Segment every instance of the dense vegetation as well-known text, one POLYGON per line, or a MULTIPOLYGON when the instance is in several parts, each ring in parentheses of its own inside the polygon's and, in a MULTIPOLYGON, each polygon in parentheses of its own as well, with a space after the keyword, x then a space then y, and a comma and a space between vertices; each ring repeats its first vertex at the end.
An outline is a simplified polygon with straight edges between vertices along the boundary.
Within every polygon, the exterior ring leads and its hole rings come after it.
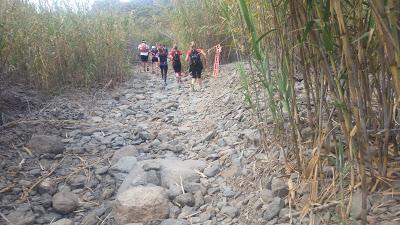
MULTIPOLYGON (((2 73, 37 86, 48 88, 62 87, 68 84, 89 86, 93 81, 106 81, 119 78, 129 73, 129 61, 132 55, 129 46, 142 38, 156 41, 162 39, 170 44, 175 41, 183 48, 193 40, 212 55, 214 45, 221 43, 223 47, 223 61, 236 60, 250 63, 250 70, 246 70, 244 63, 239 68, 244 97, 253 110, 261 132, 268 133, 268 124, 274 122, 276 131, 284 144, 289 170, 297 170, 312 188, 307 213, 314 204, 323 204, 335 199, 341 199, 339 216, 344 220, 348 219, 350 198, 354 190, 361 186, 363 193, 363 221, 366 222, 366 195, 372 191, 386 191, 389 183, 397 176, 396 159, 399 155, 400 127, 400 4, 395 0, 357 0, 353 1, 301 0, 175 0, 158 2, 158 12, 150 9, 122 7, 112 10, 101 10, 108 5, 97 5, 96 10, 61 8, 57 10, 46 8, 37 8, 18 0, 0 0, 0 60, 2 73), (333 176, 327 176, 325 168, 334 168, 333 176), (167 10, 170 17, 164 16, 167 10), (289 134, 291 141, 285 139, 289 134)), ((269 141, 264 140, 266 148, 269 141)))
POLYGON ((93 84, 119 80, 131 72, 131 60, 136 60, 132 46, 136 45, 143 38, 151 40, 166 40, 165 36, 155 29, 149 29, 156 21, 149 16, 161 14, 160 10, 152 12, 152 6, 136 7, 135 5, 117 4, 119 1, 99 1, 91 8, 84 4, 72 4, 68 1, 56 1, 49 5, 42 0, 42 4, 34 4, 20 0, 0 0, 0 71, 6 79, 20 82, 47 90, 54 91, 69 85, 79 87, 88 87, 93 84))
POLYGON ((400 88, 400 6, 396 0, 314 1, 286 0, 246 0, 192 1, 173 1, 182 14, 176 23, 181 23, 185 33, 192 34, 182 40, 197 38, 208 43, 210 39, 220 41, 230 36, 235 48, 244 59, 248 59, 253 67, 249 73, 240 67, 244 94, 258 119, 260 130, 265 132, 271 116, 280 129, 282 137, 290 133, 292 140, 287 149, 288 159, 294 159, 296 163, 295 169, 313 186, 310 198, 310 206, 315 203, 323 204, 332 199, 342 199, 340 218, 346 219, 350 208, 347 204, 347 197, 360 185, 363 192, 363 220, 366 224, 366 198, 368 191, 387 190, 391 179, 396 178, 395 172, 398 168, 394 161, 399 154, 400 88), (329 180, 321 180, 324 176, 326 166, 334 166, 335 170, 334 176, 329 180), (200 14, 193 17, 185 16, 194 8, 201 8, 200 14), (200 17, 210 18, 206 20, 195 20, 200 17), (302 83, 305 88, 299 88, 298 81, 302 83))

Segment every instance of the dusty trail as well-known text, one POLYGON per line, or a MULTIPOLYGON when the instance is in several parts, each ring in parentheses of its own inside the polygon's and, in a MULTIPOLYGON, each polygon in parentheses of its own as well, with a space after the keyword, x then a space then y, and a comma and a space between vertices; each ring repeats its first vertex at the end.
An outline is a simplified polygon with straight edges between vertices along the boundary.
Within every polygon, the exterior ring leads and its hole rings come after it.
MULTIPOLYGON (((27 114, 16 116, 17 120, 0 127, 0 224, 15 225, 124 225, 133 222, 139 224, 184 225, 188 224, 209 225, 289 224, 288 179, 296 186, 296 207, 309 205, 309 186, 298 177, 298 173, 285 163, 283 151, 286 147, 274 142, 273 124, 266 124, 268 133, 266 140, 269 149, 262 150, 258 146, 260 138, 249 110, 245 105, 235 64, 222 65, 220 77, 206 79, 204 89, 196 92, 190 91, 188 78, 182 88, 178 88, 170 72, 166 88, 159 75, 137 73, 131 79, 112 90, 98 90, 93 96, 76 91, 56 97, 27 114)), ((293 210, 292 224, 339 224, 334 212, 336 203, 320 206, 321 212, 302 218, 300 213, 293 210)), ((390 196, 378 197, 371 196, 371 204, 380 221, 392 219, 399 205, 388 204, 393 200, 390 196), (386 210, 380 211, 383 203, 386 210)), ((360 213, 360 196, 354 195, 352 213, 360 213)), ((36 100, 33 94, 30 99, 36 100)))
MULTIPOLYGON (((170 73, 168 84, 165 88, 159 76, 152 74, 138 74, 112 92, 98 92, 94 98, 80 93, 73 93, 55 98, 42 108, 16 123, 3 127, 1 142, 2 149, 1 162, 2 171, 0 183, 1 197, 1 214, 11 222, 5 222, 3 217, 2 223, 23 224, 108 224, 136 222, 171 224, 239 224, 240 208, 240 201, 230 202, 242 194, 229 185, 227 177, 241 172, 237 169, 228 171, 230 167, 240 168, 245 146, 251 146, 257 136, 255 129, 251 129, 250 116, 242 104, 238 78, 235 73, 234 65, 227 65, 222 68, 222 77, 207 79, 202 91, 191 92, 187 81, 184 87, 178 88, 170 73), (115 197, 128 189, 138 189, 137 186, 144 186, 144 193, 149 193, 149 197, 167 199, 167 205, 161 206, 155 212, 147 210, 145 206, 135 210, 126 211, 124 207, 137 207, 122 205, 116 208, 115 197), (161 186, 161 194, 150 187, 161 186), (159 215, 162 210, 169 212, 164 215, 159 215), (113 215, 119 215, 116 222, 113 215), (111 213, 113 205, 115 210, 111 213)), ((255 147, 251 147, 250 152, 255 152, 255 147)))

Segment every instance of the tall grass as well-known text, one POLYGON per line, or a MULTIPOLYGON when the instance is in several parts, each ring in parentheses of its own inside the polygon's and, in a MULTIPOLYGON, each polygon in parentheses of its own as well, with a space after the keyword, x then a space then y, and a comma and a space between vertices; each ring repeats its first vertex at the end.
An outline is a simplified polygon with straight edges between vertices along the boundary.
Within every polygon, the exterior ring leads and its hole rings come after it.
POLYGON ((66 1, 58 1, 51 5, 46 4, 34 5, 22 0, 0 0, 0 68, 2 75, 9 79, 52 91, 57 90, 67 85, 84 87, 88 87, 95 83, 120 80, 129 73, 131 66, 128 62, 134 53, 128 48, 137 43, 140 39, 148 37, 139 26, 134 23, 136 18, 133 13, 116 11, 93 11, 85 5, 79 5, 66 1))
MULTIPOLYGON (((309 205, 303 206, 306 210, 316 203, 323 204, 335 198, 342 199, 340 215, 342 222, 348 219, 352 193, 354 189, 361 187, 363 193, 361 221, 366 225, 367 205, 367 196, 369 192, 379 190, 383 191, 390 187, 390 182, 398 177, 392 172, 399 169, 395 159, 399 154, 400 88, 400 4, 395 0, 318 1, 314 0, 303 1, 297 0, 217 0, 208 3, 217 15, 224 18, 223 23, 215 23, 216 17, 198 22, 205 26, 214 27, 232 36, 233 42, 242 56, 251 55, 249 63, 258 71, 250 71, 246 78, 240 70, 246 101, 254 105, 260 128, 264 126, 265 118, 272 117, 282 132, 283 141, 287 142, 285 134, 290 133, 292 138, 286 154, 297 162, 297 169, 305 180, 310 180, 314 183, 309 205), (331 183, 319 179, 327 177, 325 169, 333 165, 336 169, 331 183), (311 127, 311 136, 304 131, 311 127), (331 187, 332 182, 341 185, 331 187), (255 81, 258 85, 249 85, 255 81), (265 100, 258 102, 260 98, 265 100)), ((180 1, 181 7, 185 9, 184 2, 189 2, 187 8, 193 1, 180 1)))

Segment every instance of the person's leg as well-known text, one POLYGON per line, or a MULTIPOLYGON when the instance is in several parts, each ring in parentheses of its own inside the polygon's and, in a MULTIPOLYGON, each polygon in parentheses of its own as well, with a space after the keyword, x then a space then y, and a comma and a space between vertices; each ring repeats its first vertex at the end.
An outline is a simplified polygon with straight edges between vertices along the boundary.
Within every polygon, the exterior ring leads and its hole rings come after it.
POLYGON ((140 55, 141 67, 142 65, 143 71, 145 71, 144 57, 143 55, 140 55))
POLYGON ((200 70, 198 73, 197 79, 198 77, 197 81, 198 79, 199 88, 202 89, 202 80, 201 75, 202 71, 200 70))
POLYGON ((166 65, 164 69, 164 81, 166 85, 167 79, 168 66, 166 65))

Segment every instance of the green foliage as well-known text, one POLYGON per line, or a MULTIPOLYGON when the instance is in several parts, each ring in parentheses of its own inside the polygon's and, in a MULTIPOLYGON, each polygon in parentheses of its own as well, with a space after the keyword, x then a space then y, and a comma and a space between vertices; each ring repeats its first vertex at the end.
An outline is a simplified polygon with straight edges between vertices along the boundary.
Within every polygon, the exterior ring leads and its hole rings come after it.
POLYGON ((135 56, 136 45, 142 38, 152 41, 160 41, 165 37, 155 30, 151 31, 148 23, 144 25, 137 22, 141 17, 132 12, 127 12, 116 10, 89 10, 85 7, 72 6, 67 2, 59 2, 51 7, 39 5, 32 5, 20 0, 0 0, 0 19, 1 23, 0 30, 0 57, 1 73, 6 75, 8 79, 21 82, 48 90, 57 90, 67 85, 88 87, 95 83, 121 80, 132 71, 130 63, 135 56))

